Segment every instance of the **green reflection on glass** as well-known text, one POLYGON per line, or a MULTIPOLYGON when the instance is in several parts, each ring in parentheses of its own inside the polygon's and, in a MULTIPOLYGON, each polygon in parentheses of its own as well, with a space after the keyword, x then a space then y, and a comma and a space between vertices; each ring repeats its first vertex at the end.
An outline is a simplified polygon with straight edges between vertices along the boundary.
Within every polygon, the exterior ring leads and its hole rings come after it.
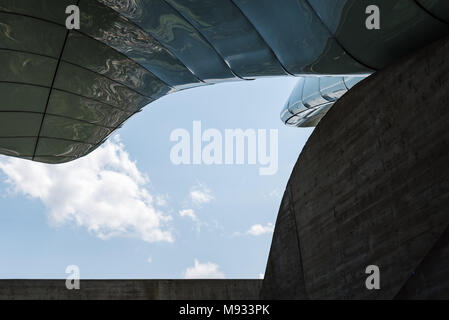
POLYGON ((0 0, 0 10, 5 11, 23 14, 44 19, 55 22, 60 24, 65 25, 65 21, 67 16, 65 12, 66 7, 74 4, 74 0, 44 0, 46 1, 38 0, 0 0))
POLYGON ((132 60, 101 42, 87 37, 79 33, 73 33, 71 32, 69 36, 63 56, 63 60, 80 65, 88 69, 101 74, 134 89, 143 95, 156 99, 168 93, 170 88, 166 85, 158 78, 132 60), (94 54, 86 54, 86 52, 94 52, 94 54))
POLYGON ((96 99, 100 101, 126 110, 132 112, 138 110, 153 100, 145 97, 131 90, 125 86, 112 81, 102 76, 91 71, 86 70, 70 64, 62 62, 59 68, 54 87, 58 89, 69 91, 86 97, 96 99))
POLYGON ((58 58, 63 45, 66 33, 66 29, 57 25, 32 18, 15 15, 12 14, 0 13, 0 48, 7 49, 11 49, 21 51, 26 51, 39 54, 46 55, 58 58))
POLYGON ((36 138, 20 138, 16 137, 14 138, 0 138, 0 153, 11 156, 20 157, 25 157, 29 158, 32 157, 35 148, 36 138))
POLYGON ((12 137, 33 136, 37 136, 38 134, 43 115, 41 114, 30 113, 22 112, 2 112, 0 118, 0 137, 12 137))
POLYGON ((104 139, 107 135, 111 133, 112 129, 110 129, 79 121, 50 115, 46 115, 42 127, 41 136, 59 138, 84 142, 95 144, 104 139))
POLYGON ((148 34, 131 23, 125 18, 113 10, 95 1, 88 1, 80 0, 81 22, 83 26, 83 32, 125 54, 145 67, 170 86, 179 86, 198 83, 199 81, 174 55, 148 34))
POLYGON ((52 114, 60 115, 92 123, 111 127, 115 127, 133 114, 131 113, 122 111, 118 109, 102 103, 75 95, 60 91, 56 89, 52 91, 48 107, 47 113, 52 114))
POLYGON ((92 145, 62 140, 53 139, 49 138, 44 138, 40 137, 38 143, 35 157, 47 156, 64 157, 78 157, 87 154, 93 147, 92 145))
POLYGON ((148 1, 141 3, 138 10, 126 11, 130 8, 107 0, 102 0, 99 2, 108 3, 113 9, 126 16, 154 37, 173 53, 200 79, 210 82, 216 82, 227 80, 236 79, 226 64, 214 49, 189 22, 186 21, 180 14, 164 1, 158 0, 148 1))
POLYGON ((50 89, 46 88, 29 85, 10 83, 0 83, 0 94, 1 100, 0 107, 0 111, 21 111, 44 112, 46 103, 50 89))
POLYGON ((32 54, 14 52, 2 50, 0 48, 0 60, 2 63, 2 69, 0 73, 0 81, 15 82, 40 85, 50 87, 52 82, 57 63, 56 59, 39 56, 32 54))

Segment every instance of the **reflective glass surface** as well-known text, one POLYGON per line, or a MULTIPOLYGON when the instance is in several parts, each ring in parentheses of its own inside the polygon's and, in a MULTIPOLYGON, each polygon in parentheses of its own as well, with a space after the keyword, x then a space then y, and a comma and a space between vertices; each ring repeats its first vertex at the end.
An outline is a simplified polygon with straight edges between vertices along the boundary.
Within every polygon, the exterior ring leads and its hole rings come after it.
POLYGON ((441 38, 449 32, 449 26, 439 21, 420 8, 415 1, 401 0, 397 1, 385 0, 360 1, 348 0, 337 1, 333 0, 315 0, 310 3, 326 25, 346 50, 359 61, 372 68, 377 69, 383 68, 390 62, 431 42, 441 38), (365 10, 368 5, 377 5, 381 13, 380 30, 368 30, 365 26, 366 15, 365 10))
POLYGON ((309 77, 301 77, 292 91, 288 100, 281 113, 281 119, 286 125, 301 127, 306 127, 315 126, 337 100, 356 84, 367 76, 352 76, 348 77, 332 76, 315 77, 311 76, 309 77))
POLYGON ((449 34, 449 1, 437 0, 285 0, 281 1, 263 0, 204 1, 178 0, 80 0, 81 30, 68 32, 65 27, 65 7, 74 4, 72 0, 0 0, 0 120, 0 153, 51 163, 66 162, 82 156, 93 150, 106 139, 115 128, 152 101, 174 91, 229 80, 286 74, 285 70, 301 77, 281 113, 282 122, 295 126, 315 126, 335 101, 374 70, 382 67, 409 53, 449 34), (381 30, 366 30, 367 5, 378 5, 381 11, 381 30), (66 48, 61 52, 67 34, 66 48), (62 53, 62 60, 58 67, 58 58, 62 53), (41 137, 36 139, 42 124, 41 137))
POLYGON ((123 53, 145 67, 170 86, 194 85, 200 81, 190 72, 188 68, 159 42, 146 32, 112 9, 101 4, 95 1, 80 0, 81 22, 83 26, 83 32, 94 38, 123 53))
POLYGON ((248 20, 241 12, 239 8, 234 5, 232 1, 219 1, 209 0, 205 1, 183 0, 166 0, 176 9, 192 24, 204 35, 226 61, 235 73, 242 77, 250 77, 280 75, 286 74, 274 54, 248 20))
POLYGON ((38 135, 39 130, 43 114, 30 113, 22 112, 2 112, 0 115, 0 137, 34 137, 38 135))
POLYGON ((326 100, 331 101, 335 101, 340 98, 343 94, 347 92, 347 88, 342 77, 334 78, 336 77, 320 77, 320 92, 321 94, 326 100))
POLYGON ((320 78, 318 77, 310 77, 308 78, 307 78, 304 84, 303 90, 302 101, 305 106, 309 108, 313 108, 314 107, 328 102, 326 99, 322 97, 320 90, 320 78))
POLYGON ((332 106, 334 103, 332 102, 322 105, 306 116, 299 122, 298 122, 297 126, 306 127, 313 127, 317 125, 322 118, 332 106))
POLYGON ((78 67, 67 63, 62 62, 59 68, 54 87, 60 89, 74 93, 103 102, 128 111, 133 112, 141 108, 152 101, 152 100, 137 93, 122 85, 112 81, 98 74, 78 67))
POLYGON ((122 54, 111 48, 103 43, 83 35, 79 33, 71 32, 67 41, 63 56, 63 60, 82 66, 129 87, 143 95, 156 99, 168 93, 170 88, 159 79, 147 70, 122 54), (90 55, 85 53, 90 51, 96 54, 90 55))
POLYGON ((51 23, 39 20, 12 14, 4 13, 0 13, 0 48, 5 49, 11 49, 21 51, 25 51, 45 55, 58 58, 63 45, 66 33, 66 29, 55 25, 51 23))
POLYGON ((95 124, 111 127, 116 127, 132 115, 132 113, 123 111, 119 109, 106 104, 101 103, 94 100, 75 95, 65 92, 60 91, 56 89, 52 91, 47 110, 48 115, 49 114, 59 115, 95 124))
POLYGON ((366 77, 359 77, 347 76, 349 77, 344 77, 344 83, 346 86, 348 90, 352 88, 354 86, 359 82, 363 80, 366 77))
POLYGON ((0 111, 21 111, 44 112, 46 103, 50 89, 36 86, 12 83, 0 83, 0 94, 1 100, 0 107, 0 111), (22 93, 26 92, 26 94, 22 93))
POLYGON ((155 38, 178 57, 198 78, 206 81, 213 82, 235 79, 235 77, 223 60, 209 43, 204 38, 187 20, 165 1, 161 0, 154 0, 146 1, 139 6, 135 2, 129 1, 101 0, 100 2, 105 3, 137 24, 144 30, 155 38), (158 11, 158 15, 153 14, 158 11))
POLYGON ((266 41, 289 72, 300 75, 307 74, 325 73, 334 74, 367 72, 367 69, 348 56, 345 51, 341 48, 319 19, 306 0, 284 0, 281 5, 279 1, 264 0, 235 0, 236 3, 266 41))
POLYGON ((112 129, 98 126, 96 125, 76 120, 59 117, 47 114, 44 119, 41 132, 41 136, 59 138, 78 141, 86 142, 94 144, 98 143, 111 133, 112 129))
POLYGON ((90 144, 81 143, 70 141, 55 139, 41 137, 38 142, 36 153, 36 157, 48 156, 61 157, 77 157, 81 155, 87 154, 94 146, 90 144))
POLYGON ((285 124, 294 114, 289 111, 288 108, 288 103, 284 108, 282 112, 281 113, 281 119, 285 124))
POLYGON ((0 154, 3 154, 11 156, 20 157, 24 157, 30 159, 32 156, 35 148, 36 138, 29 137, 23 138, 19 137, 9 138, 4 138, 0 137, 0 154))
POLYGON ((421 5, 433 15, 446 22, 447 23, 449 23, 449 1, 445 0, 417 0, 417 2, 421 5))
POLYGON ((59 24, 64 25, 67 17, 65 13, 65 9, 70 5, 74 4, 74 0, 0 0, 0 11, 12 12, 20 14, 28 15, 51 21, 59 24))
POLYGON ((55 59, 36 55, 5 50, 0 50, 0 59, 2 66, 0 74, 0 82, 15 82, 39 85, 50 87, 52 82, 57 63, 55 59))

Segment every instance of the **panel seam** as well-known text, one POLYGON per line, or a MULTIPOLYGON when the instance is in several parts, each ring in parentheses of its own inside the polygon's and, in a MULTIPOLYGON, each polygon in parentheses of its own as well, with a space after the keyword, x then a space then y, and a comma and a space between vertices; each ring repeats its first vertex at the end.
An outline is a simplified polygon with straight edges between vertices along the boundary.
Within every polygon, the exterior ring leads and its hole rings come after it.
POLYGON ((357 58, 345 48, 335 35, 331 31, 329 27, 324 22, 314 8, 310 3, 309 0, 304 0, 304 1, 309 8, 327 31, 331 39, 335 39, 334 40, 345 53, 352 59, 356 62, 368 69, 376 71, 379 69, 372 67, 365 63, 361 61, 357 58))
MULTIPOLYGON (((57 75, 64 51, 65 49, 69 34, 69 30, 67 28, 64 40, 58 59, 53 76, 52 82, 50 88, 47 98, 43 116, 42 117, 37 137, 35 144, 32 160, 34 161, 39 142, 39 137, 41 133, 43 125, 45 119, 45 115, 47 111, 50 99, 57 75)), ((77 0, 76 5, 79 5, 80 0, 77 0)))
POLYGON ((163 0, 163 1, 182 17, 188 24, 192 26, 192 28, 196 30, 198 34, 202 37, 205 42, 208 43, 222 61, 228 68, 231 72, 235 76, 242 80, 248 80, 237 74, 227 62, 217 49, 207 38, 199 29, 195 26, 178 10, 167 1, 163 0))
POLYGON ((104 3, 98 3, 108 9, 113 11, 123 18, 128 22, 141 31, 150 36, 162 47, 173 55, 186 69, 187 70, 200 82, 205 83, 205 81, 199 78, 185 63, 178 55, 171 50, 153 35, 145 30, 135 22, 129 18, 128 18, 119 12, 112 8, 103 4, 104 3))
MULTIPOLYGON (((94 73, 111 81, 115 83, 123 86, 137 94, 141 96, 153 99, 157 99, 149 95, 144 94, 124 83, 111 78, 110 77, 93 70, 81 65, 77 63, 71 62, 61 58, 61 62, 63 62, 77 67, 84 70, 94 73)), ((17 53, 21 53, 30 54, 47 58, 50 59, 57 60, 59 59, 48 55, 37 53, 29 51, 13 49, 9 48, 4 48, 0 47, 0 51, 8 51, 17 53)))
MULTIPOLYGON (((170 85, 154 73, 154 72, 147 68, 142 65, 135 60, 128 56, 122 52, 111 46, 106 43, 101 41, 86 33, 82 32, 78 30, 73 31, 77 33, 78 33, 90 39, 100 43, 106 46, 112 50, 116 52, 122 56, 150 73, 157 79, 170 88, 175 89, 174 86, 170 85)), ((65 26, 59 23, 46 19, 34 16, 27 14, 20 13, 7 11, 3 10, 0 10, 0 13, 9 14, 19 16, 21 16, 42 21, 61 27, 65 28, 65 26)))
POLYGON ((278 62, 281 67, 286 74, 291 76, 298 77, 297 76, 289 71, 288 70, 283 64, 280 60, 280 59, 274 51, 273 49, 268 43, 262 35, 251 21, 244 13, 242 9, 236 4, 234 0, 230 0, 231 3, 239 10, 242 15, 246 20, 252 27, 265 44, 270 51, 273 56, 278 62))
POLYGON ((415 4, 422 10, 435 19, 442 23, 446 25, 449 25, 449 21, 447 21, 437 16, 429 10, 417 0, 414 0, 415 4))
MULTIPOLYGON (((99 100, 95 98, 89 97, 70 91, 63 89, 57 88, 53 88, 53 91, 59 91, 68 94, 74 95, 81 98, 89 100, 94 101, 101 104, 121 111, 127 113, 136 113, 140 111, 142 107, 138 110, 137 111, 133 111, 121 108, 103 101, 99 100)), ((41 88, 46 89, 51 89, 51 87, 43 85, 39 85, 31 83, 24 82, 10 81, 0 81, 0 83, 15 84, 19 85, 32 86, 41 88)), ((151 103, 156 101, 152 99, 151 103)))
MULTIPOLYGON (((112 126, 108 126, 100 124, 93 123, 86 120, 83 120, 63 115, 51 113, 47 112, 46 115, 65 119, 69 120, 73 120, 77 122, 80 122, 107 129, 114 129, 117 127, 112 126)), ((0 114, 7 113, 17 113, 38 114, 43 115, 44 113, 43 112, 35 111, 15 110, 0 110, 0 114)))

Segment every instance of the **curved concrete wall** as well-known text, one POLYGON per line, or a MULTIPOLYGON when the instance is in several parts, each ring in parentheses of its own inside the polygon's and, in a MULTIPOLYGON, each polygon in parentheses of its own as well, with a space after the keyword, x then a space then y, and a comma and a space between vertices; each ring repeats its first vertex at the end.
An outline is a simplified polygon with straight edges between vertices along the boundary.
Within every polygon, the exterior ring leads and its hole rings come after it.
POLYGON ((371 76, 357 85, 337 102, 318 125, 303 150, 289 180, 277 221, 261 296, 262 298, 335 299, 449 298, 449 238, 448 234, 449 213, 449 37, 425 48, 371 76), (380 269, 380 290, 368 290, 365 286, 367 265, 377 265, 380 269))

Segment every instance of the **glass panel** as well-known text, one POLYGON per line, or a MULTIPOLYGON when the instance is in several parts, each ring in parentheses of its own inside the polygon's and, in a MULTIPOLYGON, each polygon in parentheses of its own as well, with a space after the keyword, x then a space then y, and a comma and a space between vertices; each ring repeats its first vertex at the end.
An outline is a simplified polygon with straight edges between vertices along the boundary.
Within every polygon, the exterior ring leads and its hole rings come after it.
POLYGON ((135 60, 165 82, 171 86, 185 85, 198 83, 199 81, 176 57, 151 36, 133 24, 113 10, 95 1, 80 0, 81 22, 83 28, 83 32, 125 54, 129 57, 135 60))
MULTIPOLYGON (((307 121, 307 116, 315 111, 317 109, 309 109, 296 115, 298 117, 294 119, 294 122, 296 126, 301 127, 304 122, 307 121)), ((307 128, 307 125, 306 126, 307 128)))
POLYGON ((119 2, 112 0, 100 0, 100 1, 127 17, 153 36, 180 59, 197 77, 203 80, 214 82, 236 78, 222 59, 212 47, 191 24, 188 23, 180 14, 164 1, 160 0, 154 0, 141 3, 119 2))
POLYGON ((373 68, 382 68, 396 59, 425 45, 443 37, 449 33, 449 27, 431 16, 419 7, 415 1, 374 0, 369 2, 346 0, 337 1, 333 0, 315 0, 310 2, 324 22, 334 34, 344 48, 360 61, 373 68), (368 5, 378 5, 381 13, 381 28, 373 32, 365 27, 366 16, 365 11, 368 5))
POLYGON ((288 125, 292 125, 292 126, 297 124, 301 119, 299 116, 295 116, 291 117, 291 118, 287 120, 286 124, 288 125))
POLYGON ((112 127, 116 127, 133 114, 131 113, 122 111, 118 109, 105 104, 102 104, 96 101, 86 98, 60 91, 55 89, 52 92, 47 110, 47 113, 52 114, 60 115, 96 124, 112 127))
POLYGON ((289 111, 294 114, 305 111, 307 108, 303 103, 302 101, 296 101, 296 102, 288 106, 289 111))
POLYGON ((91 143, 94 144, 98 143, 106 137, 113 131, 110 129, 79 121, 50 115, 45 115, 44 121, 41 132, 41 136, 46 137, 52 137, 91 143))
MULTIPOLYGON (((323 24, 326 25, 332 34, 335 34, 340 24, 340 20, 344 19, 345 7, 349 5, 347 0, 337 0, 339 1, 331 0, 312 0, 314 1, 309 1, 310 5, 318 15, 323 24)), ((365 10, 364 10, 359 14, 364 16, 363 20, 359 20, 360 26, 358 27, 365 27, 364 20, 366 17, 365 10)), ((369 5, 370 4, 365 4, 365 8, 369 5)), ((353 0, 349 0, 349 2, 354 2, 353 0)))
POLYGON ((320 77, 320 91, 323 97, 329 101, 335 101, 341 97, 341 96, 347 92, 347 89, 344 82, 343 77, 320 77))
MULTIPOLYGON (((44 138, 40 137, 38 143, 35 157, 47 156, 66 157, 78 157, 87 154, 94 147, 90 144, 86 144, 69 141, 53 139, 49 138, 44 138)), ((34 160, 38 160, 37 158, 34 160)))
POLYGON ((314 118, 318 116, 320 117, 320 118, 326 114, 329 109, 333 106, 334 102, 329 102, 331 103, 327 103, 316 108, 313 112, 308 115, 307 114, 307 118, 314 118))
POLYGON ((6 137, 37 136, 38 134, 42 119, 42 114, 29 113, 23 112, 2 112, 0 115, 0 137, 6 137))
POLYGON ((232 1, 222 1, 208 0, 204 1, 184 0, 167 0, 175 8, 208 39, 230 66, 235 73, 243 77, 269 76, 286 74, 276 57, 258 33, 232 1))
POLYGON ((445 22, 449 23, 449 1, 445 0, 417 0, 418 2, 430 12, 434 15, 440 19, 444 20, 445 22))
POLYGON ((301 101, 302 99, 304 83, 305 83, 305 77, 299 77, 297 82, 289 98, 289 100, 292 104, 293 103, 297 101, 301 101))
POLYGON ((287 70, 295 74, 313 74, 320 73, 331 74, 354 73, 366 72, 367 69, 349 57, 346 53, 330 35, 306 0, 283 0, 281 6, 278 1, 266 0, 235 0, 235 2, 271 47, 287 70))
POLYGON ((305 81, 305 77, 301 77, 298 81, 291 93, 289 97, 288 103, 288 107, 291 112, 294 113, 305 110, 305 108, 302 102, 303 89, 305 81))
POLYGON ((59 68, 54 87, 57 89, 65 90, 71 92, 90 98, 96 99, 103 102, 131 112, 138 110, 152 101, 152 100, 137 93, 120 84, 114 82, 98 74, 75 66, 67 63, 62 62, 59 68))
POLYGON ((64 51, 63 60, 80 65, 90 70, 94 71, 134 89, 144 95, 156 99, 168 93, 170 88, 148 71, 124 55, 96 40, 87 37, 78 33, 71 32, 64 51), (86 52, 95 52, 95 54, 86 54, 86 52))
POLYGON ((29 85, 10 83, 0 83, 0 94, 1 100, 0 107, 0 111, 21 111, 44 112, 50 88, 46 88, 29 85))
POLYGON ((74 0, 47 0, 43 1, 29 0, 0 0, 0 10, 5 11, 19 13, 28 15, 56 22, 62 25, 65 25, 65 21, 67 17, 65 10, 67 6, 74 4, 74 0))
POLYGON ((306 79, 305 77, 305 82, 303 90, 303 96, 302 100, 304 105, 309 108, 312 108, 317 106, 329 102, 321 96, 319 83, 320 79, 319 77, 307 77, 306 79))
POLYGON ((35 148, 36 138, 0 138, 0 154, 18 157, 32 157, 35 148))
POLYGON ((359 82, 366 78, 364 77, 344 77, 344 82, 348 90, 350 89, 354 86, 359 82))
POLYGON ((293 115, 287 108, 287 104, 281 113, 281 120, 285 123, 289 118, 293 116, 293 115))
POLYGON ((50 87, 52 82, 57 63, 56 59, 49 58, 26 53, 21 53, 2 50, 0 48, 0 60, 2 63, 0 75, 0 81, 13 82, 19 82, 40 85, 50 87))
POLYGON ((58 58, 64 42, 66 33, 66 29, 51 23, 32 18, 12 14, 2 13, 0 11, 0 48, 7 49, 11 49, 21 51, 26 51, 50 56, 58 58))
POLYGON ((308 115, 301 121, 298 124, 299 127, 315 127, 319 122, 325 115, 332 106, 334 103, 332 102, 325 105, 321 106, 308 115))

